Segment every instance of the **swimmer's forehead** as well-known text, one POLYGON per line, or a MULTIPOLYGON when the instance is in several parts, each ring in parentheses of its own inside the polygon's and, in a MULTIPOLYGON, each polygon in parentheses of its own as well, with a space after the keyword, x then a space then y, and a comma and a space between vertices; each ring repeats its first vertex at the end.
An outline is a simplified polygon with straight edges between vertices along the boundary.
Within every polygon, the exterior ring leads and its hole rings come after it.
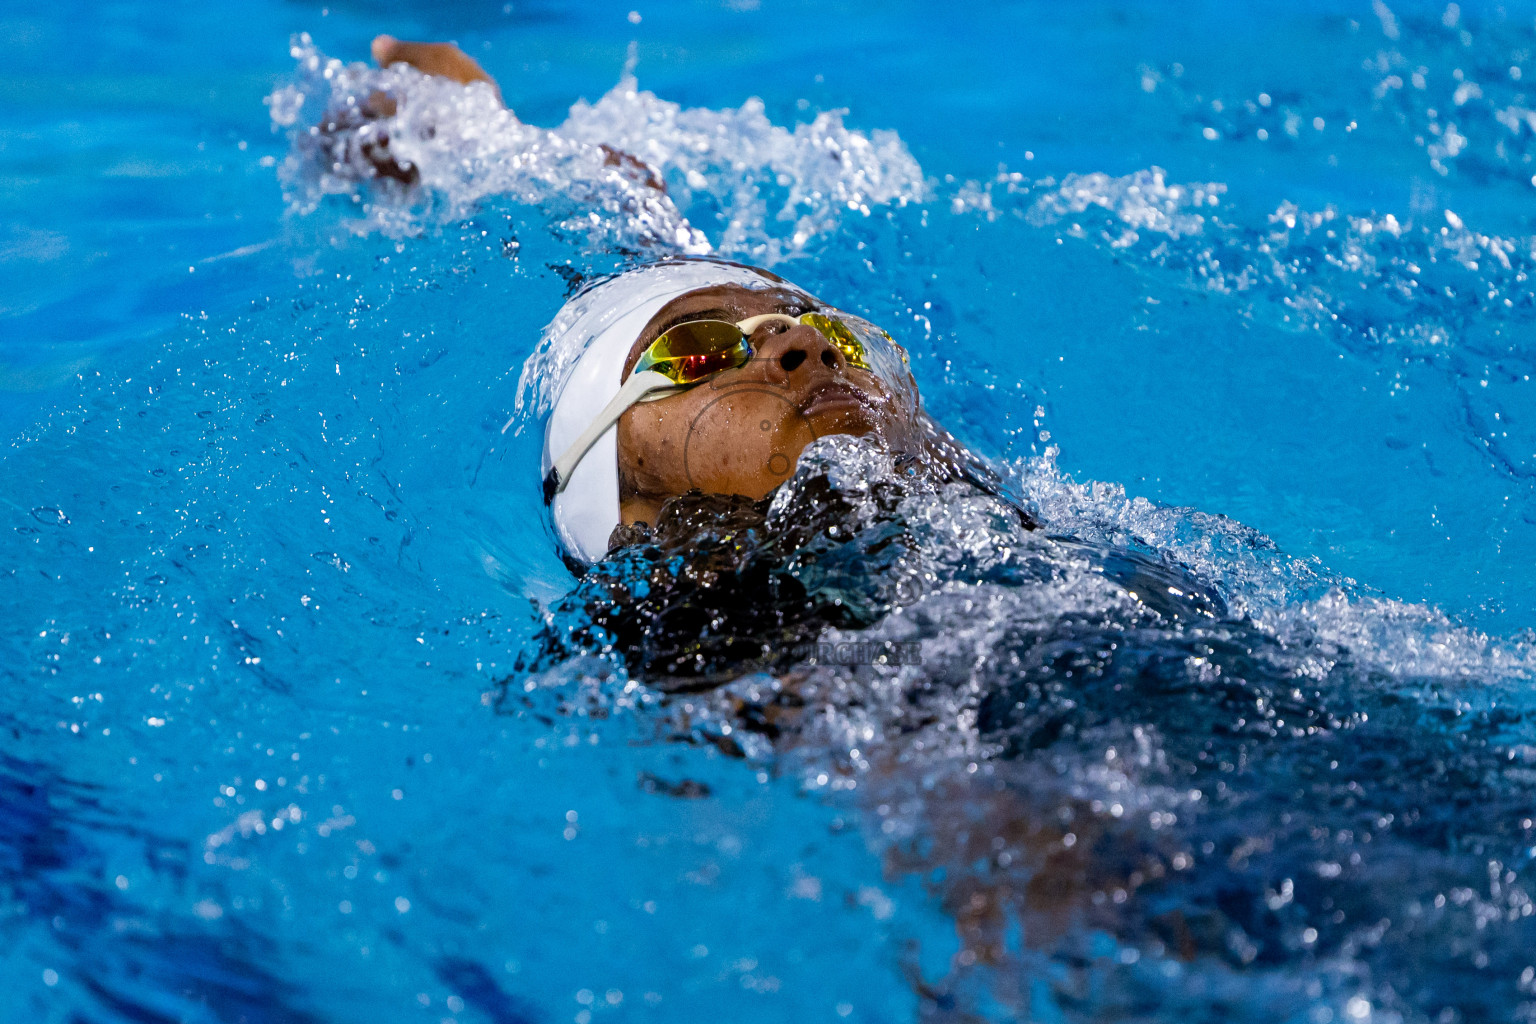
POLYGON ((781 312, 796 316, 821 307, 813 297, 797 289, 786 287, 758 289, 736 284, 705 286, 688 292, 670 301, 651 318, 630 349, 623 370, 626 376, 642 352, 658 337, 675 324, 698 319, 719 319, 734 323, 760 314, 781 312))

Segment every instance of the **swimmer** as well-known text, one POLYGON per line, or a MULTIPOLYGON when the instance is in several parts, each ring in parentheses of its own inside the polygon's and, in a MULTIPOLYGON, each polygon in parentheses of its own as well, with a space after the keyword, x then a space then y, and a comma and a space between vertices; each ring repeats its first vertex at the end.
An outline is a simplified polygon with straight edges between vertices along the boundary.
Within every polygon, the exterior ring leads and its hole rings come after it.
MULTIPOLYGON (((545 421, 540 486, 560 554, 583 583, 567 600, 584 603, 594 629, 606 629, 630 669, 664 688, 699 686, 774 665, 818 642, 826 628, 865 626, 891 607, 906 585, 897 574, 878 572, 878 562, 902 549, 890 542, 856 574, 787 577, 778 568, 821 536, 854 536, 849 508, 828 490, 771 508, 813 445, 833 438, 856 439, 903 482, 877 488, 873 499, 895 536, 905 529, 895 511, 904 489, 918 487, 974 496, 1017 529, 1032 531, 1036 523, 992 470, 926 413, 904 349, 886 331, 762 269, 716 259, 663 255, 581 288, 556 315, 524 371, 524 391, 533 390, 545 421), (682 575, 701 585, 693 592, 632 580, 613 561, 625 553, 647 562, 668 553, 714 570, 682 575), (730 538, 752 530, 764 546, 744 547, 730 538), (695 619, 714 624, 703 637, 695 619)), ((413 187, 415 170, 390 154, 388 116, 410 97, 374 94, 365 103, 340 106, 321 127, 344 150, 363 153, 379 176, 413 187)), ((479 64, 452 44, 404 42, 383 34, 372 42, 373 58, 383 67, 401 64, 473 88, 500 89, 479 64)), ((603 162, 645 189, 665 193, 659 173, 630 154, 602 145, 603 162)))

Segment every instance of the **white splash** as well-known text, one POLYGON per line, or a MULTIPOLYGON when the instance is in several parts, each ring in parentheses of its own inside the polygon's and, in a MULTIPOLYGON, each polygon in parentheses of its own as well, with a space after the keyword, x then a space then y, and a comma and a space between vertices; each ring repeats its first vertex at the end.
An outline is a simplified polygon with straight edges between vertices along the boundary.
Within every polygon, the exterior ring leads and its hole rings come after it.
POLYGON ((868 216, 874 208, 923 200, 929 192, 920 167, 895 132, 858 132, 843 125, 843 112, 827 112, 790 129, 772 123, 755 97, 736 110, 688 109, 641 90, 630 73, 596 103, 577 102, 563 125, 551 130, 522 123, 484 83, 464 86, 399 65, 384 69, 326 58, 305 34, 292 44, 298 77, 268 99, 274 125, 289 132, 292 147, 279 172, 288 203, 297 214, 311 213, 329 195, 355 196, 365 211, 359 228, 401 235, 416 232, 434 219, 462 218, 488 197, 501 196, 543 210, 557 229, 574 234, 592 245, 699 254, 717 252, 769 265, 792 256, 851 216, 868 216), (394 163, 414 174, 417 184, 409 188, 380 175, 377 158, 384 146, 394 163), (614 150, 634 155, 666 183, 667 193, 646 184, 644 171, 612 156, 614 150), (713 240, 686 215, 707 208, 720 220, 713 240), (398 107, 390 117, 376 115, 378 94, 393 97, 398 107))
POLYGON ((1032 224, 1053 224, 1097 207, 1111 213, 1124 229, 1111 241, 1117 248, 1133 245, 1144 231, 1174 239, 1201 234, 1205 226, 1205 217, 1200 211, 1216 207, 1227 187, 1221 183, 1169 184, 1163 168, 1153 167, 1117 178, 1100 172, 1068 175, 1056 189, 1039 197, 1027 215, 1032 224))

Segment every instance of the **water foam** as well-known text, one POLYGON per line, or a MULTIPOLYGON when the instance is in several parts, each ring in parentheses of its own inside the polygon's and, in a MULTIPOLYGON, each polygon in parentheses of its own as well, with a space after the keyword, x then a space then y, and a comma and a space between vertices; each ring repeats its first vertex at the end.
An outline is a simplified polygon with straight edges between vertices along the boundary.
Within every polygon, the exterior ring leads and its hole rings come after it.
MULTIPOLYGON (((1536 634, 1499 637, 1456 623, 1432 607, 1380 598, 1311 559, 1290 557, 1265 535, 1226 517, 1129 496, 1121 485, 1076 481, 1056 465, 1054 452, 1006 465, 1010 488, 1022 496, 1043 526, 1026 531, 993 500, 953 485, 935 489, 903 475, 867 440, 830 436, 808 448, 792 480, 775 494, 769 513, 804 523, 836 501, 846 517, 829 534, 837 543, 857 547, 861 530, 879 547, 889 545, 892 510, 903 524, 901 551, 886 563, 875 603, 886 609, 868 626, 827 629, 822 641, 880 650, 893 644, 916 645, 922 655, 909 662, 878 658, 850 666, 811 658, 771 677, 751 672, 688 705, 689 729, 723 728, 728 736, 744 705, 774 700, 792 680, 807 723, 791 744, 777 748, 737 731, 733 742, 765 762, 784 755, 812 788, 867 771, 872 758, 897 757, 947 763, 996 753, 977 726, 977 705, 1004 680, 1029 634, 1087 625, 1107 636, 1181 635, 1181 622, 1240 622, 1280 653, 1272 671, 1300 680, 1322 681, 1343 666, 1413 689, 1432 683, 1447 685, 1467 699, 1516 699, 1536 680, 1536 634), (1219 600, 1215 613, 1203 593, 1219 600)), ((624 671, 612 647, 604 645, 600 671, 572 671, 561 661, 536 684, 567 690, 577 678, 598 689, 629 695, 638 680, 624 671)), ((580 603, 546 612, 546 624, 567 631, 580 603)))
POLYGON ((1508 479, 1528 487, 1536 482, 1536 433, 1520 409, 1532 393, 1536 359, 1520 339, 1536 322, 1536 304, 1528 287, 1536 272, 1536 236, 1509 236, 1477 230, 1450 208, 1422 216, 1388 213, 1348 214, 1332 205, 1313 211, 1288 201, 1257 217, 1234 203, 1223 183, 1173 183, 1155 166, 1129 175, 1073 174, 1059 181, 1003 171, 990 181, 966 183, 951 203, 955 212, 990 218, 1017 217, 1043 230, 1109 249, 1118 257, 1180 275, 1186 288, 1239 298, 1251 313, 1288 329, 1326 332, 1346 350, 1368 357, 1431 366, 1454 383, 1464 410, 1468 437, 1508 479))
POLYGON ((277 90, 268 100, 273 123, 290 134, 291 150, 280 169, 287 202, 296 214, 312 213, 327 196, 351 196, 365 208, 359 228, 408 235, 429 223, 461 217, 495 195, 544 212, 554 226, 593 248, 636 248, 656 253, 721 253, 770 265, 793 256, 852 216, 868 216, 874 208, 922 200, 929 193, 921 169, 895 131, 862 132, 846 127, 842 111, 822 112, 810 123, 787 128, 772 123, 755 97, 734 110, 688 109, 640 89, 629 70, 597 103, 576 102, 562 126, 547 130, 523 123, 482 83, 462 86, 401 65, 380 69, 327 57, 303 34, 291 46, 298 68, 296 81, 277 90), (420 188, 405 188, 383 176, 371 155, 386 146, 391 159, 414 173, 420 188), (666 194, 647 184, 645 172, 612 156, 614 149, 638 157, 667 184, 666 194), (398 109, 390 116, 377 116, 376 93, 394 98, 398 109), (689 215, 706 218, 704 229, 690 222, 689 215))

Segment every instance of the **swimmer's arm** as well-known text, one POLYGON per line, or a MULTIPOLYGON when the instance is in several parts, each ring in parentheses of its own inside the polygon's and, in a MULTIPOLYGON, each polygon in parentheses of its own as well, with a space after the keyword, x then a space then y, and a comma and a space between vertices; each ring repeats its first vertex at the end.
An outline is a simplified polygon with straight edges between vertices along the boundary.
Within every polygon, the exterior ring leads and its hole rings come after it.
MULTIPOLYGON (((427 74, 442 77, 464 85, 483 81, 491 87, 502 106, 506 106, 499 85, 478 62, 452 42, 412 42, 400 40, 382 33, 371 42, 371 54, 377 66, 386 67, 398 63, 405 63, 427 74)), ((607 166, 617 167, 649 187, 664 193, 665 185, 653 169, 632 154, 601 144, 607 166)), ((395 112, 395 101, 390 97, 379 94, 370 98, 369 106, 378 116, 387 117, 395 112)))

